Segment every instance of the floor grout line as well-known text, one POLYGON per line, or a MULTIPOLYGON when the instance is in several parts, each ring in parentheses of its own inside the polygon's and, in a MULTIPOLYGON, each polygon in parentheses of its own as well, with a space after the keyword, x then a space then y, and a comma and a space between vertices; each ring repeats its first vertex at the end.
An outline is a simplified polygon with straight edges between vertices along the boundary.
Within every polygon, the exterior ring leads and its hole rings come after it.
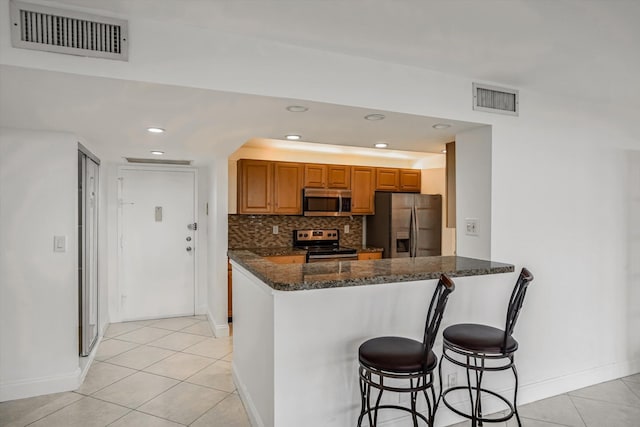
MULTIPOLYGON (((638 406, 636 405, 629 404, 617 402, 612 402, 604 400, 591 397, 587 397, 575 395, 568 395, 573 398, 578 398, 606 404, 617 406, 621 406, 633 408, 638 408, 638 406)), ((632 392, 632 396, 636 394, 632 392)))

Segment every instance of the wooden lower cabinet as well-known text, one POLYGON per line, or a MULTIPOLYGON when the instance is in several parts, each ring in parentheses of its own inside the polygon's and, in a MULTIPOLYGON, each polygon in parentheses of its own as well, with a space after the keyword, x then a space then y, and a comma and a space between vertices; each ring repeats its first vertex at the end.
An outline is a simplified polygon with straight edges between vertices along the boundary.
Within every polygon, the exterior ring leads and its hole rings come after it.
POLYGON ((381 259, 382 257, 382 253, 380 252, 369 252, 365 253, 358 253, 358 260, 372 260, 381 259))
POLYGON ((306 262, 306 255, 290 255, 288 256, 271 256, 264 258, 274 263, 281 264, 301 264, 306 262))

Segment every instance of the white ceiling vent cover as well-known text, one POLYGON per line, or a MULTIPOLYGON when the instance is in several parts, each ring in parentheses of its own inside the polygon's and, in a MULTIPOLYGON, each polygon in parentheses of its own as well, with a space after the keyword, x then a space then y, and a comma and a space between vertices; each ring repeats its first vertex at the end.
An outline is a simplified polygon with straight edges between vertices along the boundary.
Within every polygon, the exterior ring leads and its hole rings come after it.
POLYGON ((476 83, 473 83, 473 110, 512 115, 519 116, 519 95, 518 90, 499 87, 476 83))
POLYGON ((11 0, 10 6, 11 22, 11 37, 13 47, 84 56, 120 60, 128 60, 128 22, 124 20, 38 5, 15 0, 11 0))

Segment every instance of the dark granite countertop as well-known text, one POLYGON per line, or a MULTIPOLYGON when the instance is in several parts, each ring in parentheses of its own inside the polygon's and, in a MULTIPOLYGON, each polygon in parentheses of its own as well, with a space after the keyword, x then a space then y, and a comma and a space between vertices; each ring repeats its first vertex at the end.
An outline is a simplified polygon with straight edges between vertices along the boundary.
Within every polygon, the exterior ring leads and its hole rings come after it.
POLYGON ((514 265, 471 258, 452 256, 442 256, 411 258, 403 258, 357 261, 328 262, 300 264, 276 264, 249 250, 228 250, 229 258, 245 268, 273 289, 281 291, 293 291, 402 282, 438 279, 443 272, 451 277, 459 277, 514 272, 514 265))
MULTIPOLYGON (((249 251, 255 254, 263 257, 278 256, 283 256, 306 255, 307 251, 303 249, 300 249, 289 246, 285 247, 240 248, 232 249, 228 249, 235 251, 249 251)), ((352 245, 348 247, 356 249, 358 253, 365 253, 382 252, 384 249, 375 247, 358 245, 354 246, 352 245)))
POLYGON ((236 249, 234 251, 242 250, 251 252, 257 255, 262 257, 281 256, 285 256, 306 255, 307 251, 302 249, 294 248, 290 246, 286 247, 248 248, 236 249))

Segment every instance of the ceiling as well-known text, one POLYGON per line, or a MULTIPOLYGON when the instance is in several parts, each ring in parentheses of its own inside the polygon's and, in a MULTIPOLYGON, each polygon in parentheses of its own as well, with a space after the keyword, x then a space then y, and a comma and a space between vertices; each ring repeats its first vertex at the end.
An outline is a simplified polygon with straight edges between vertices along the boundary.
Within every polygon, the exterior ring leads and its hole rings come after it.
MULTIPOLYGON (((640 110, 640 24, 640 0, 565 0, 549 1, 527 0, 354 0, 346 1, 304 0, 214 1, 204 0, 60 0, 54 3, 118 15, 196 26, 247 37, 434 70, 538 92, 556 94, 607 106, 640 110)), ((221 152, 231 153, 242 143, 253 138, 281 139, 287 134, 300 134, 303 141, 366 147, 380 141, 388 142, 391 149, 438 153, 458 132, 481 124, 316 103, 119 80, 5 66, 0 66, 0 125, 72 132, 99 146, 104 160, 119 160, 123 157, 150 157, 149 150, 164 150, 167 158, 201 160, 221 152), (290 113, 285 107, 301 103, 310 109, 304 113, 290 113), (149 135, 144 128, 155 125, 168 129, 161 135, 149 135), (364 115, 380 112, 386 116, 382 121, 365 121, 364 115), (431 125, 445 121, 453 126, 437 131, 431 125)))
POLYGON ((225 1, 194 0, 62 0, 58 2, 102 10, 116 14, 190 25, 293 45, 419 67, 544 93, 554 93, 602 103, 640 107, 640 24, 640 0, 422 0, 360 0, 338 1, 314 0, 248 0, 225 1))
POLYGON ((289 134, 302 135, 302 141, 326 144, 346 145, 373 149, 373 144, 383 141, 389 144, 389 149, 420 152, 440 153, 445 143, 453 140, 456 133, 481 124, 327 104, 242 94, 78 75, 0 65, 0 126, 72 132, 99 146, 102 160, 120 161, 124 157, 151 157, 150 150, 164 151, 166 158, 204 162, 214 153, 231 152, 251 138, 282 139, 289 134), (150 134, 145 128, 156 125, 167 130, 164 134, 150 134), (285 108, 291 105, 303 105, 309 109, 305 112, 290 112, 285 108), (384 114, 384 120, 372 121, 363 119, 368 114, 384 114), (450 124, 447 129, 435 129, 431 126, 438 123, 450 124))

